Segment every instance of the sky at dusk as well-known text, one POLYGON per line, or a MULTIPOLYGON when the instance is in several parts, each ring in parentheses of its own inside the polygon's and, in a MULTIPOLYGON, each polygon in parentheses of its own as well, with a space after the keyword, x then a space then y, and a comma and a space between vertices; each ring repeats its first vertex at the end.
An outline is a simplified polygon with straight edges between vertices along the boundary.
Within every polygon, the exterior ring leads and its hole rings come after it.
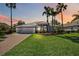
MULTIPOLYGON (((46 16, 42 16, 42 14, 44 10, 44 6, 49 6, 55 8, 56 8, 56 5, 58 4, 54 3, 47 3, 49 4, 45 3, 47 4, 39 3, 17 3, 16 5, 16 9, 13 9, 13 21, 15 24, 18 20, 22 20, 26 22, 26 23, 35 22, 42 21, 46 21, 46 16)), ((70 22, 73 18, 72 15, 78 13, 79 9, 79 4, 77 3, 68 3, 70 4, 65 3, 68 5, 67 10, 66 10, 63 12, 64 16, 64 23, 70 22)), ((6 7, 4 3, 0 3, 0 22, 4 22, 8 24, 10 23, 10 19, 9 21, 10 17, 9 19, 10 13, 10 9, 7 7, 6 7)), ((57 15, 56 17, 56 21, 57 19, 60 23, 61 21, 60 15, 57 15)), ((51 21, 51 17, 49 17, 49 21, 51 21)))

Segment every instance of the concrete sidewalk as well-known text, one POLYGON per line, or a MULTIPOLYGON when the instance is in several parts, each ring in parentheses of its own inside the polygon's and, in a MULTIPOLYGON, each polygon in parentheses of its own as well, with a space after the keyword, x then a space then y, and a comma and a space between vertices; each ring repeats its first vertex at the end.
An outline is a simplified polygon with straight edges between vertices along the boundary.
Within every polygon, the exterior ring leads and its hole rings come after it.
POLYGON ((26 38, 30 36, 32 34, 15 34, 17 33, 5 36, 8 37, 3 40, 5 41, 0 42, 0 55, 2 55, 11 49, 22 41, 26 38))

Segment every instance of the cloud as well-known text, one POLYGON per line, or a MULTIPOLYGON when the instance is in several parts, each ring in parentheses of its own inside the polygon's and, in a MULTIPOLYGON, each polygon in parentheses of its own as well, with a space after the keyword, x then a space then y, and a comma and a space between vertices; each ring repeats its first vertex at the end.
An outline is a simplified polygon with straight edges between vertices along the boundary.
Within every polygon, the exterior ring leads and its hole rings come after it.
POLYGON ((0 19, 5 19, 9 17, 6 16, 0 15, 0 19))
MULTIPOLYGON (((0 22, 9 24, 10 26, 11 19, 10 21, 10 17, 2 15, 0 15, 0 22)), ((14 24, 19 20, 16 19, 11 20, 13 21, 13 25, 14 24)))

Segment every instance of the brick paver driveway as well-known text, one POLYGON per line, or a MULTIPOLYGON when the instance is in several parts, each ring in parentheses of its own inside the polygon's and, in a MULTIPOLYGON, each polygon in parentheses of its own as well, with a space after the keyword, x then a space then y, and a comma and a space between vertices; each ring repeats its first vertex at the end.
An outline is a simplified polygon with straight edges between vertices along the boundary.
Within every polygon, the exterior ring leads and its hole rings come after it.
POLYGON ((5 36, 8 37, 3 40, 5 41, 1 41, 0 44, 0 55, 2 55, 11 49, 16 45, 18 44, 26 38, 32 34, 15 34, 17 33, 5 36))

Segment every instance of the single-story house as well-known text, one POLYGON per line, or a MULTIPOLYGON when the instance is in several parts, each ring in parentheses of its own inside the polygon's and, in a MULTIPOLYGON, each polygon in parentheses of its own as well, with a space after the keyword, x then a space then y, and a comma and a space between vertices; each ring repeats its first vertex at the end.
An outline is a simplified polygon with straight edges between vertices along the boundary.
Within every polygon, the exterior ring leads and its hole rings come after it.
POLYGON ((50 26, 48 26, 47 22, 41 21, 39 22, 32 23, 21 25, 16 26, 16 33, 20 33, 27 34, 28 33, 29 34, 42 32, 47 32, 47 25, 48 27, 48 31, 51 32, 52 30, 52 26, 48 25, 50 26))
POLYGON ((30 33, 30 34, 34 33, 38 32, 37 33, 45 31, 47 31, 46 26, 47 28, 47 22, 41 21, 33 23, 32 23, 21 25, 16 26, 16 33, 24 33, 22 34, 26 33, 24 34, 30 33))
POLYGON ((75 22, 70 23, 64 24, 64 31, 75 31, 79 30, 79 23, 75 22))

